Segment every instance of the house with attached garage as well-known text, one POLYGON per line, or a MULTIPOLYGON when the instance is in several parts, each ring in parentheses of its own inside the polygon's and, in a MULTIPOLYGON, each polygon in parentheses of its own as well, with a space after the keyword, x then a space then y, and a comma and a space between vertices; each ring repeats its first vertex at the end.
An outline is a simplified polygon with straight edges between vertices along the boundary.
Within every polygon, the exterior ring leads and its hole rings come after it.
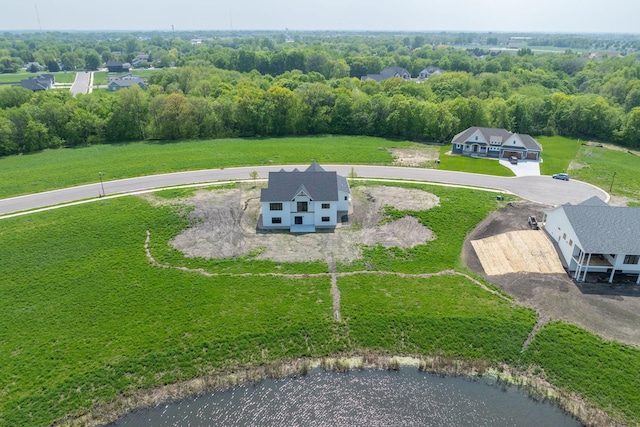
POLYGON ((318 163, 314 162, 304 172, 299 170, 270 172, 268 178, 268 187, 261 190, 261 200, 262 213, 259 222, 259 227, 263 229, 287 229, 292 232, 314 232, 318 229, 332 229, 347 216, 350 202, 350 189, 346 178, 339 175, 334 171, 326 171, 318 163))
POLYGON ((595 196, 576 205, 566 204, 545 210, 543 218, 544 228, 547 233, 556 244, 566 267, 576 281, 585 281, 588 273, 597 273, 602 275, 602 279, 612 283, 616 274, 631 275, 636 284, 640 284, 640 207, 624 207, 610 206, 595 196))
POLYGON ((360 77, 362 81, 370 80, 374 80, 377 82, 379 82, 393 78, 401 78, 405 80, 411 80, 411 75, 409 71, 402 67, 390 67, 384 69, 378 74, 370 74, 360 77))
POLYGON ((542 150, 542 145, 529 135, 523 134, 512 133, 504 129, 476 127, 471 127, 453 137, 452 144, 452 148, 451 153, 474 157, 503 158, 508 158, 515 157, 519 160, 526 160, 539 161, 542 150))
POLYGON ((146 89, 146 80, 139 76, 134 75, 129 73, 122 76, 116 77, 109 77, 109 82, 107 86, 108 90, 113 91, 137 85, 142 89, 146 89))
POLYGON ((29 89, 33 91, 37 91, 46 90, 52 88, 55 83, 55 78, 53 74, 42 74, 20 81, 20 86, 24 88, 29 89))

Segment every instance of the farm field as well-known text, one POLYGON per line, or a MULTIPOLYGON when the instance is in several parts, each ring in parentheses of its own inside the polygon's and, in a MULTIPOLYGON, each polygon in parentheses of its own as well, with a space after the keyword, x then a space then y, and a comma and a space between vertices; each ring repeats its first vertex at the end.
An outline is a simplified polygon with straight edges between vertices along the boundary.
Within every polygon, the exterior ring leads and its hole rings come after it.
MULTIPOLYGON (((484 192, 425 186, 407 186, 423 188, 439 197, 440 207, 421 212, 408 212, 437 233, 437 239, 411 249, 371 248, 363 252, 363 262, 338 266, 337 285, 341 293, 342 322, 334 321, 330 277, 319 263, 292 263, 258 262, 250 257, 215 261, 185 258, 167 243, 188 225, 183 207, 176 202, 193 190, 171 190, 158 194, 168 203, 155 205, 131 196, 0 221, 0 246, 12 248, 0 266, 0 302, 5 308, 0 314, 0 327, 6 332, 0 344, 0 353, 10 355, 0 369, 0 425, 48 425, 68 414, 79 414, 94 405, 156 385, 166 384, 210 373, 301 357, 318 357, 371 350, 392 354, 442 355, 497 363, 526 364, 528 351, 521 356, 521 346, 536 322, 535 311, 515 304, 513 299, 485 282, 490 292, 466 277, 452 272, 434 276, 400 276, 375 272, 438 273, 451 268, 466 273, 459 260, 463 236, 489 212, 501 205, 484 192), (149 253, 163 263, 177 267, 200 268, 215 275, 155 267, 145 256, 144 246, 147 229, 152 237, 149 253), (467 221, 458 227, 445 226, 454 211, 467 221), (258 273, 296 273, 300 276, 254 276, 258 273)), ((607 352, 635 364, 640 358, 638 350, 615 344, 607 352)), ((632 399, 625 406, 613 406, 623 419, 636 422, 638 408, 632 399)), ((578 390, 570 372, 556 367, 565 387, 578 390)), ((620 376, 614 366, 610 367, 616 379, 632 389, 638 378, 620 376)), ((595 401, 609 407, 620 391, 595 401)), ((545 367, 549 355, 535 353, 535 364, 545 367)), ((593 335, 582 331, 576 342, 591 342, 593 335)), ((408 213, 387 209, 389 219, 408 213)), ((596 346, 591 354, 594 359, 601 356, 596 346)))

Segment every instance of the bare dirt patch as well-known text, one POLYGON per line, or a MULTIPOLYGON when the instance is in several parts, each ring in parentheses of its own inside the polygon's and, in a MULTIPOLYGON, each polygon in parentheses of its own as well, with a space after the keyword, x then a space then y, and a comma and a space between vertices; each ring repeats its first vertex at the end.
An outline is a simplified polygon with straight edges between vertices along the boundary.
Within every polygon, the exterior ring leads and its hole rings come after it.
POLYGON ((352 203, 348 224, 339 226, 335 230, 304 234, 293 234, 286 232, 266 232, 257 228, 260 213, 259 188, 241 188, 230 190, 198 191, 191 197, 179 202, 191 208, 189 219, 194 223, 169 243, 189 257, 218 258, 237 257, 252 254, 258 259, 266 259, 281 262, 302 261, 351 262, 361 257, 362 244, 406 248, 422 244, 435 238, 432 231, 410 216, 381 224, 383 207, 388 205, 400 210, 425 210, 439 204, 439 200, 435 195, 419 190, 380 186, 376 187, 357 187, 352 190, 352 203))
MULTIPOLYGON (((566 273, 516 272, 504 274, 489 274, 484 268, 470 241, 478 240, 514 231, 529 230, 527 221, 528 215, 535 215, 541 220, 543 210, 546 206, 525 202, 511 204, 489 216, 479 224, 469 236, 463 248, 463 258, 468 267, 483 275, 489 281, 515 297, 519 302, 536 310, 542 321, 561 320, 573 323, 605 338, 640 347, 640 305, 640 287, 633 285, 626 286, 602 284, 584 285, 578 286, 566 273)), ((541 229, 539 233, 546 235, 541 229)))
POLYGON ((394 158, 394 163, 401 166, 418 167, 427 167, 434 164, 439 158, 440 147, 436 146, 423 145, 425 146, 417 146, 410 148, 390 148, 389 150, 394 158))

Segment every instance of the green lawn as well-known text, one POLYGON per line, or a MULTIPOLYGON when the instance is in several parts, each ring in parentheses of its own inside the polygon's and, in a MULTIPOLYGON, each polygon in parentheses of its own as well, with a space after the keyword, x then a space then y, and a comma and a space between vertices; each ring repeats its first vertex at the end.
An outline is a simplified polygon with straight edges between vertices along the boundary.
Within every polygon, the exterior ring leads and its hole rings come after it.
POLYGON ((19 83, 21 80, 28 79, 37 75, 37 73, 23 72, 18 73, 6 73, 0 74, 0 84, 12 84, 19 83))
POLYGON ((503 166, 496 160, 483 158, 474 158, 466 156, 456 155, 447 155, 446 153, 451 150, 451 144, 445 144, 440 151, 440 162, 438 165, 438 169, 485 174, 499 176, 514 176, 514 173, 510 169, 503 166))
POLYGON ((109 78, 109 73, 105 71, 98 71, 94 72, 94 80, 93 82, 95 86, 100 85, 107 85, 109 81, 108 76, 109 78))
POLYGON ((153 208, 141 199, 129 197, 0 222, 0 247, 13 249, 4 255, 0 268, 1 339, 0 344, 0 425, 48 425, 68 413, 89 407, 95 400, 108 400, 120 393, 157 384, 167 383, 225 366, 258 364, 285 357, 316 356, 344 351, 345 344, 335 340, 329 277, 300 280, 277 278, 230 277, 208 278, 200 275, 151 267, 142 248, 146 229, 159 229, 177 222, 169 209, 153 208))
POLYGON ((307 164, 315 160, 321 163, 388 164, 392 163, 392 156, 386 148, 395 147, 410 147, 414 143, 403 141, 394 141, 370 137, 324 136, 320 137, 296 137, 265 139, 228 139, 169 142, 140 142, 125 144, 107 144, 71 149, 50 150, 33 154, 0 158, 0 198, 61 188, 77 185, 98 182, 98 173, 103 171, 105 180, 110 180, 170 172, 249 165, 307 164))
POLYGON ((558 136, 540 136, 535 138, 543 146, 542 157, 543 161, 540 166, 541 174, 546 175, 551 175, 558 173, 567 172, 570 162, 575 159, 581 144, 579 140, 558 136))
POLYGON ((11 84, 18 83, 22 80, 37 76, 37 75, 46 73, 47 74, 53 74, 57 83, 72 83, 75 78, 75 72, 62 72, 50 73, 47 71, 41 71, 43 72, 36 73, 24 72, 12 74, 13 73, 0 74, 0 84, 11 84))

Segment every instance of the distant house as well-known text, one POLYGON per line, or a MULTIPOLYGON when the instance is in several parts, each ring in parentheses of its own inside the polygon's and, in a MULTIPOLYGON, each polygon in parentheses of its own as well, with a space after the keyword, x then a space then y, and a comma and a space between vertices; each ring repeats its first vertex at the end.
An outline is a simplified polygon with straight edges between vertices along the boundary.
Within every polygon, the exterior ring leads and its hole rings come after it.
POLYGON ((584 281, 589 273, 601 273, 609 283, 613 282, 615 273, 637 275, 636 284, 640 284, 640 207, 620 207, 610 206, 596 196, 576 205, 566 204, 545 210, 543 220, 545 230, 556 244, 566 267, 576 281, 584 281))
POLYGON ((315 162, 302 172, 296 169, 292 171, 281 170, 277 172, 269 172, 268 187, 262 190, 260 199, 262 208, 260 228, 267 229, 287 229, 292 232, 315 232, 316 228, 335 228, 337 224, 348 213, 350 197, 350 189, 346 178, 340 176, 334 171, 327 171, 315 162))
POLYGON ((432 76, 442 74, 443 71, 439 68, 437 67, 431 66, 422 70, 419 74, 418 79, 422 80, 427 79, 432 76))
POLYGON ((404 68, 400 67, 391 67, 383 70, 378 74, 370 74, 360 77, 362 81, 370 80, 374 80, 378 82, 393 78, 401 78, 407 80, 411 80, 411 75, 409 71, 404 68))
POLYGON ((45 67, 40 64, 40 63, 36 61, 37 62, 29 62, 26 64, 24 66, 27 71, 32 72, 44 71, 45 67))
POLYGON ((109 61, 105 64, 108 71, 109 72, 113 73, 117 73, 128 72, 130 69, 130 64, 121 62, 119 61, 109 61))
POLYGON ((520 160, 540 160, 540 155, 543 147, 533 138, 529 135, 523 134, 512 133, 504 129, 476 127, 472 127, 454 136, 452 143, 452 148, 451 153, 475 157, 506 158, 515 157, 520 160))
POLYGON ((142 89, 146 89, 146 80, 139 76, 131 74, 127 74, 117 77, 110 77, 109 82, 107 86, 108 90, 113 91, 132 86, 137 85, 141 87, 142 89))
POLYGON ((132 60, 131 65, 135 68, 142 66, 144 64, 148 64, 149 60, 149 55, 147 54, 139 54, 132 60))
POLYGON ((55 81, 55 76, 52 74, 42 74, 20 81, 20 86, 30 90, 37 91, 50 89, 54 85, 55 81))

